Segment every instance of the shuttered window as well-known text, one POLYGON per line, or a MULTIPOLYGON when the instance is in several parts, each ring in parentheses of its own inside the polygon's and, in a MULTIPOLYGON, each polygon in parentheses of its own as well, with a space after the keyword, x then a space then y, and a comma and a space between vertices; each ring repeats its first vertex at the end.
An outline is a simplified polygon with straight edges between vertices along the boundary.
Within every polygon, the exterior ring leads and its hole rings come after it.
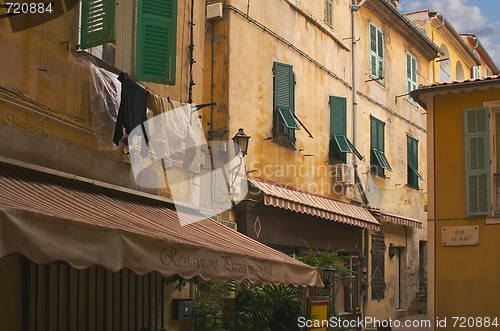
MULTIPOLYGON (((417 88, 417 62, 415 58, 410 54, 406 52, 406 56, 407 86, 407 92, 409 93, 417 88)), ((408 95, 407 97, 408 101, 415 105, 417 105, 415 101, 408 95)))
POLYGON ((175 85, 176 65, 177 0, 138 0, 136 54, 136 75, 139 80, 171 85, 175 85))
POLYGON ((492 74, 491 70, 488 68, 486 68, 486 76, 491 76, 492 74))
POLYGON ((333 0, 325 0, 325 15, 324 19, 326 24, 332 28, 333 28, 333 9, 334 11, 333 4, 333 0))
POLYGON ((275 62, 273 70, 274 75, 273 84, 274 103, 273 118, 273 136, 274 140, 286 142, 293 144, 295 139, 294 131, 299 128, 294 115, 294 89, 295 83, 293 69, 291 65, 275 62))
POLYGON ((466 179, 466 208, 468 216, 475 215, 488 215, 491 213, 490 194, 490 185, 491 180, 490 175, 489 138, 489 113, 488 108, 472 108, 464 110, 465 145, 466 179))
POLYGON ((116 0, 82 0, 81 13, 81 23, 80 46, 82 49, 86 49, 107 43, 115 40, 116 12, 116 0))
POLYGON ((346 104, 347 106, 346 98, 333 96, 330 96, 330 129, 329 152, 329 159, 330 163, 346 163, 346 153, 354 153, 360 160, 364 159, 347 137, 346 132, 347 125, 346 124, 346 104))
POLYGON ((371 172, 380 176, 385 176, 385 170, 393 171, 386 157, 385 152, 384 139, 385 141, 385 123, 379 120, 372 116, 371 119, 371 145, 370 170, 371 172))
POLYGON ((471 68, 472 73, 471 74, 472 78, 479 78, 481 77, 480 70, 480 66, 475 66, 471 68))
POLYGON ((370 45, 370 75, 373 79, 377 79, 379 82, 383 83, 384 79, 384 46, 383 33, 374 25, 370 23, 369 25, 370 45))
POLYGON ((423 180, 423 178, 418 171, 418 141, 412 137, 407 136, 407 184, 409 187, 418 188, 418 179, 423 180))

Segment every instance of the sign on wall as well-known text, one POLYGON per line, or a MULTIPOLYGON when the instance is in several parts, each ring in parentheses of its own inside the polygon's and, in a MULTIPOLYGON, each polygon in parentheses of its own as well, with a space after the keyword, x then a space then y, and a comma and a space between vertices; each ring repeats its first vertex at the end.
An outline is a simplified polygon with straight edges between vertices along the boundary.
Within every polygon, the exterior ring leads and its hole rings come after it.
POLYGON ((478 226, 453 226, 449 227, 442 227, 442 246, 456 246, 475 245, 479 245, 479 230, 478 226))

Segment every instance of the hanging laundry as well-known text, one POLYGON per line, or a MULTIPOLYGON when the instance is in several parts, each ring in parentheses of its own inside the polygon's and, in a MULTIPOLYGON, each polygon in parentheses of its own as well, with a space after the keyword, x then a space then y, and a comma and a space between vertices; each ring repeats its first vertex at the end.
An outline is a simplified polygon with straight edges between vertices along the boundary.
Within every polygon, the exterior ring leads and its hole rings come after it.
POLYGON ((151 138, 151 145, 157 156, 162 156, 166 170, 171 167, 171 160, 182 161, 185 169, 189 168, 196 155, 196 151, 197 147, 190 121, 192 106, 191 104, 183 104, 160 97, 154 94, 150 94, 148 98, 148 107, 153 113, 153 128, 151 138))
POLYGON ((145 90, 131 79, 126 73, 122 72, 117 79, 122 83, 121 101, 118 113, 115 130, 113 138, 113 141, 117 146, 123 136, 123 127, 127 135, 137 126, 141 125, 142 129, 143 137, 141 145, 141 156, 145 158, 148 154, 149 133, 147 127, 143 124, 146 120, 147 122, 146 111, 148 101, 149 91, 145 90))

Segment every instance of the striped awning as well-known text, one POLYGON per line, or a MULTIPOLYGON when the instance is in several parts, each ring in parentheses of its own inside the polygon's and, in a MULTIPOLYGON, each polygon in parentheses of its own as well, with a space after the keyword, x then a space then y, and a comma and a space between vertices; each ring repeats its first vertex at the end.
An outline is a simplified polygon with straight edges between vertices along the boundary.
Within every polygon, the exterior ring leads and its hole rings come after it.
POLYGON ((256 179, 250 179, 249 181, 264 193, 264 204, 305 214, 307 214, 346 224, 379 231, 380 224, 369 211, 364 208, 311 193, 284 186, 278 183, 256 179))
POLYGON ((64 177, 0 163, 0 258, 14 254, 19 254, 38 264, 47 264, 56 261, 64 261, 79 271, 98 264, 112 272, 127 268, 140 276, 157 270, 163 277, 179 275, 187 280, 197 276, 207 280, 216 278, 226 281, 230 280, 308 286, 323 286, 317 270, 223 225, 212 219, 205 219, 195 222, 184 222, 182 227, 180 219, 188 220, 193 216, 173 211, 166 202, 113 189, 111 185, 73 176, 64 177))
POLYGON ((422 223, 422 222, 416 219, 408 217, 402 216, 396 214, 384 212, 378 209, 374 208, 370 209, 370 211, 374 214, 380 217, 380 221, 383 222, 387 222, 400 225, 421 229, 423 228, 422 223))

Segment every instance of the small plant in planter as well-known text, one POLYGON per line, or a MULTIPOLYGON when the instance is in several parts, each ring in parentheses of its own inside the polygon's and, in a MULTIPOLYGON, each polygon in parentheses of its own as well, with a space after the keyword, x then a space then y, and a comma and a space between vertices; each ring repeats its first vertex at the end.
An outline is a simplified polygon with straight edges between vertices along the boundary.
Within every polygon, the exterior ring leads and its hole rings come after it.
POLYGON ((411 303, 411 305, 408 309, 408 313, 410 316, 415 315, 417 315, 419 312, 420 308, 418 307, 418 303, 417 299, 413 299, 411 303))

